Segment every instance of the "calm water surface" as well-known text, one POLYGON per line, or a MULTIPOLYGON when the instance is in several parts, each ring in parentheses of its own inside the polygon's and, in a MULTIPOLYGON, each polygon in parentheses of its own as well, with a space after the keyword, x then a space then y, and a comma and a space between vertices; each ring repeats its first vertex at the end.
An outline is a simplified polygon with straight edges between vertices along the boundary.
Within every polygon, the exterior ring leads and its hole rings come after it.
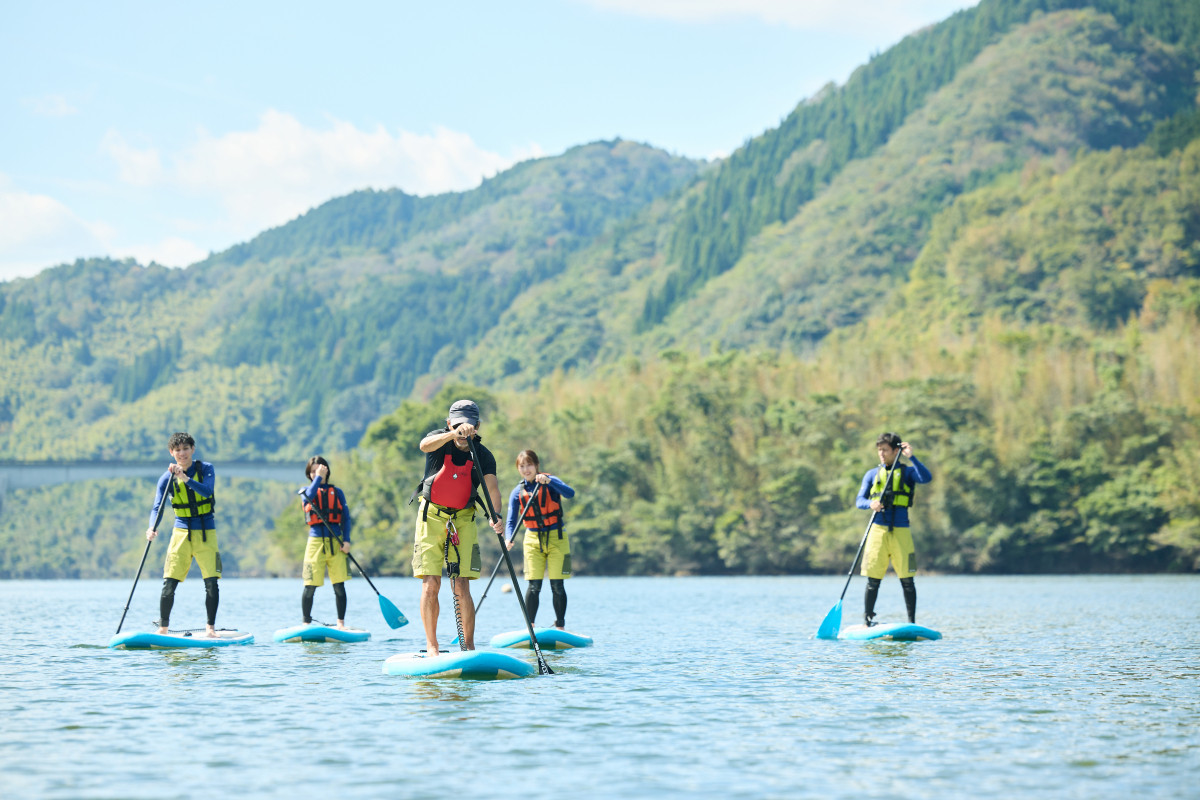
MULTIPOLYGON (((374 594, 362 579, 350 585, 350 622, 373 630, 371 642, 354 645, 275 644, 273 630, 299 621, 299 580, 223 580, 219 626, 252 631, 256 644, 208 651, 121 652, 106 650, 129 591, 129 581, 0 582, 5 650, 0 669, 0 798, 208 798, 231 794, 255 797, 630 797, 790 798, 795 797, 1196 797, 1200 773, 1200 577, 1166 577, 919 577, 921 622, 945 633, 942 641, 904 644, 817 641, 810 638, 841 590, 842 578, 575 578, 570 581, 569 629, 595 637, 594 648, 546 654, 557 675, 499 682, 423 681, 383 676, 380 665, 388 655, 421 649, 415 579, 382 579, 376 585, 415 622, 394 632, 383 623, 374 594)), ((521 626, 517 602, 496 584, 479 615, 480 639, 521 626)), ((189 579, 178 591, 173 624, 192 628, 204 622, 202 583, 189 579)), ((158 580, 139 585, 125 628, 144 631, 157 613, 158 580)), ((899 584, 889 576, 880 597, 881 617, 897 622, 904 613, 899 584)), ((856 623, 863 583, 855 579, 843 624, 856 623)), ((329 586, 318 591, 316 617, 334 617, 329 586)), ((449 598, 443 590, 442 642, 454 636, 449 598)), ((541 621, 551 612, 546 588, 541 621)))

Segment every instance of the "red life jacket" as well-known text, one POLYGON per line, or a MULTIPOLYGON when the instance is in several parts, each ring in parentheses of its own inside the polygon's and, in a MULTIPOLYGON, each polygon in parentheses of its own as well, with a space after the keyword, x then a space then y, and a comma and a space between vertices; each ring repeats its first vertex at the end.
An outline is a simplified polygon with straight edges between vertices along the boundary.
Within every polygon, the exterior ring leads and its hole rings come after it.
POLYGON ((471 503, 474 491, 473 476, 474 463, 469 456, 463 465, 454 465, 452 454, 446 453, 442 467, 438 472, 424 482, 422 496, 431 503, 444 508, 459 510, 467 508, 471 503))
MULTIPOLYGON (((562 509, 557 493, 551 491, 548 486, 540 484, 536 490, 537 494, 534 500, 528 503, 527 509, 522 521, 527 528, 533 530, 548 530, 558 528, 560 532, 560 539, 563 518, 562 509)), ((523 505, 529 501, 530 492, 526 490, 523 483, 520 495, 520 501, 523 505)))
MULTIPOLYGON (((317 489, 316 498, 317 507, 327 523, 332 527, 341 525, 344 518, 342 502, 338 496, 333 485, 328 484, 317 489)), ((321 525, 321 521, 313 507, 312 502, 305 502, 304 507, 307 523, 310 527, 321 525)))

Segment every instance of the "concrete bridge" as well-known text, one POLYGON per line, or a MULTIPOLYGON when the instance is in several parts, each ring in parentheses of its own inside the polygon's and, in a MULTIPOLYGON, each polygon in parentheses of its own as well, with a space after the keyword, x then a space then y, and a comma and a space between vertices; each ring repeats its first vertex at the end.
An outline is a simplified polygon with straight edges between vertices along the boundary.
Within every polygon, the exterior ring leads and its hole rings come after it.
MULTIPOLYGON (((27 489, 66 483, 115 478, 137 478, 156 479, 165 472, 169 459, 164 458, 156 461, 81 461, 61 462, 39 461, 0 461, 0 503, 10 490, 27 489)), ((218 478, 233 477, 303 483, 303 464, 296 462, 280 463, 276 462, 222 461, 215 462, 218 478)))

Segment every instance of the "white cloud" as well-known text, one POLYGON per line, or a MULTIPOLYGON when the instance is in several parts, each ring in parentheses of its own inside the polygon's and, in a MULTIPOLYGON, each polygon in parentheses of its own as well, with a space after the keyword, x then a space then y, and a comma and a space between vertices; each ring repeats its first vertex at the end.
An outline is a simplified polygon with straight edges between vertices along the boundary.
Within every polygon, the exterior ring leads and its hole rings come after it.
POLYGON ((118 165, 120 180, 133 186, 148 187, 161 180, 163 169, 158 151, 152 148, 139 149, 129 145, 117 131, 109 131, 101 143, 101 150, 109 155, 118 165))
POLYGON ((8 180, 0 175, 0 218, 4 224, 0 226, 0 280, 32 276, 47 266, 72 261, 79 257, 103 255, 109 252, 106 239, 111 235, 111 229, 101 223, 90 223, 80 218, 62 203, 48 196, 24 192, 12 186, 8 180))
POLYGON ((79 112, 70 104, 63 95, 46 95, 38 98, 28 98, 22 101, 22 104, 31 109, 32 113, 38 116, 57 117, 70 116, 79 112))
POLYGON ((868 31, 876 33, 890 33, 897 37, 905 35, 926 24, 944 18, 959 9, 975 5, 979 0, 582 0, 587 4, 602 10, 644 17, 694 23, 708 23, 734 19, 757 19, 772 25, 782 25, 802 30, 858 34, 868 31))
POLYGON ((417 195, 469 189, 521 159, 542 155, 538 146, 506 156, 482 149, 466 134, 438 127, 429 135, 400 131, 393 134, 381 126, 365 131, 350 123, 333 119, 324 129, 309 128, 289 114, 271 110, 263 114, 256 129, 213 136, 202 130, 197 141, 177 157, 161 158, 156 150, 131 148, 115 133, 106 138, 105 148, 118 164, 122 180, 139 187, 151 183, 219 201, 226 214, 222 247, 287 221, 333 197, 364 188, 399 188, 417 195))
MULTIPOLYGON (((200 130, 196 140, 176 156, 152 146, 134 146, 117 130, 106 134, 99 147, 116 164, 118 181, 136 190, 139 205, 151 204, 167 221, 138 220, 116 226, 84 220, 57 199, 19 190, 0 177, 0 280, 32 275, 49 266, 91 256, 133 257, 143 264, 153 261, 170 266, 185 266, 269 228, 282 224, 329 199, 362 188, 398 188, 421 195, 468 189, 519 160, 543 155, 538 145, 505 156, 481 148, 466 134, 439 127, 429 134, 360 129, 351 123, 335 120, 320 129, 305 126, 289 114, 267 110, 255 129, 214 136, 200 130)), ((121 215, 122 208, 113 208, 114 219, 121 215)))

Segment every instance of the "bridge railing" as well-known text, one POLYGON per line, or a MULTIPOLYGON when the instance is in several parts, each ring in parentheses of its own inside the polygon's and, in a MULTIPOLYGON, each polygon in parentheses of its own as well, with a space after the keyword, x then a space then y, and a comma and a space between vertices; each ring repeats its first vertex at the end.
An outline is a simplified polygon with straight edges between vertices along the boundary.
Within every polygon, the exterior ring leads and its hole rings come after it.
MULTIPOLYGON (((27 489, 76 482, 117 478, 138 478, 157 479, 165 472, 169 461, 164 459, 157 461, 78 461, 62 462, 40 461, 0 461, 0 500, 11 490, 27 489)), ((232 461, 228 462, 215 462, 218 477, 233 477, 294 482, 298 484, 303 483, 303 465, 296 462, 273 462, 232 461)))

